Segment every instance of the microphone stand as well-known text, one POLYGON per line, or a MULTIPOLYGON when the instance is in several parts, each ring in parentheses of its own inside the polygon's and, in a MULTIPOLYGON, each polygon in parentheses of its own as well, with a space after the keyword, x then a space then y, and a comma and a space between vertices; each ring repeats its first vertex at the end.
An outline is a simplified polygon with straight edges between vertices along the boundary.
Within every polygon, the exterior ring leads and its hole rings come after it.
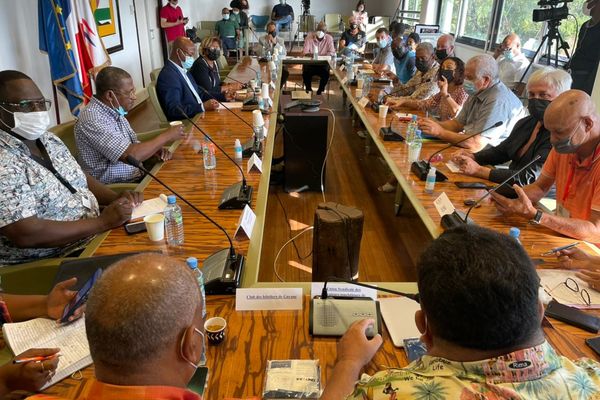
MULTIPOLYGON (((461 143, 466 141, 487 131, 499 127, 504 123, 502 121, 498 121, 493 125, 477 133, 468 136, 460 140, 455 143, 452 143, 433 153, 426 162, 423 160, 416 161, 411 164, 411 170, 421 181, 425 181, 430 168, 431 162, 434 156, 448 149, 449 148, 454 147, 461 143)), ((436 169, 436 182, 440 182, 445 181, 448 179, 443 173, 436 169)))
POLYGON ((380 134, 382 135, 382 139, 385 141, 392 141, 401 142, 405 140, 403 136, 396 132, 392 129, 392 125, 393 121, 397 114, 393 114, 390 123, 389 127, 384 127, 380 128, 380 134))
MULTIPOLYGON (((251 99, 247 99, 243 102, 243 106, 242 110, 245 111, 253 111, 254 109, 258 109, 258 101, 256 98, 256 92, 254 87, 252 88, 253 96, 251 99)), ((258 85, 261 81, 260 75, 259 71, 258 71, 253 68, 249 66, 245 66, 245 68, 247 68, 255 72, 255 80, 258 85)))
POLYGON ((220 146, 194 122, 185 112, 181 107, 177 107, 184 116, 203 136, 217 147, 239 170, 242 176, 242 181, 234 184, 225 189, 221 197, 220 203, 218 207, 220 209, 242 209, 247 205, 251 204, 253 190, 252 186, 247 185, 246 177, 242 169, 221 146, 220 146))
POLYGON ((505 185, 511 180, 541 158, 541 154, 536 157, 501 183, 489 190, 472 205, 468 208, 466 215, 455 209, 453 213, 442 216, 441 221, 442 227, 446 230, 465 224, 473 224, 474 222, 469 216, 472 210, 477 207, 480 203, 492 193, 505 185))
POLYGON ((244 256, 236 253, 231 237, 223 227, 190 202, 145 168, 141 162, 129 154, 126 158, 127 163, 136 167, 146 174, 150 176, 161 185, 171 192, 196 212, 202 216, 224 233, 229 243, 229 248, 217 251, 204 260, 202 269, 205 279, 209 279, 205 283, 205 292, 208 294, 233 294, 240 284, 242 272, 245 264, 244 256), (220 278, 214 279, 215 275, 220 278))
POLYGON ((262 144, 261 142, 254 133, 254 127, 237 114, 223 103, 217 99, 209 92, 202 86, 198 86, 198 87, 232 114, 246 125, 252 129, 254 137, 244 143, 242 153, 243 157, 251 157, 253 153, 257 154, 260 158, 262 154, 262 144))

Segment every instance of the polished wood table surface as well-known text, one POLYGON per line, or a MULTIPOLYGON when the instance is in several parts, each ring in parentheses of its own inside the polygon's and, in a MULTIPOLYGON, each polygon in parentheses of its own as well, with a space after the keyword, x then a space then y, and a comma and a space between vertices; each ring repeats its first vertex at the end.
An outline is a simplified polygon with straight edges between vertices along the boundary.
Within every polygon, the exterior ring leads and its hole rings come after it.
MULTIPOLYGON (((424 191, 425 183, 411 172, 408 160, 408 146, 403 142, 382 141, 379 128, 389 126, 391 121, 395 131, 405 136, 406 123, 398 122, 396 117, 392 123, 395 112, 389 111, 385 120, 379 118, 378 114, 371 107, 362 108, 354 95, 356 88, 345 84, 341 86, 369 134, 369 138, 378 149, 399 182, 399 187, 405 200, 411 203, 433 238, 442 233, 441 218, 434 205, 434 200, 444 192, 448 195, 456 209, 467 212, 468 208, 463 202, 468 199, 478 199, 486 193, 481 189, 460 189, 453 183, 458 181, 481 182, 485 180, 451 172, 445 164, 458 148, 451 148, 442 153, 444 161, 431 164, 448 177, 448 181, 436 183, 433 195, 424 191)), ((542 257, 541 254, 552 248, 572 243, 574 239, 566 237, 546 228, 529 224, 527 220, 516 217, 507 217, 499 214, 489 197, 482 202, 481 206, 472 210, 470 216, 478 225, 508 234, 510 227, 518 227, 521 232, 520 240, 532 259, 538 260, 547 266, 557 267, 556 256, 542 257)), ((435 152, 445 147, 447 143, 435 140, 424 140, 420 158, 426 160, 435 152)), ((347 74, 338 68, 333 72, 340 83, 347 74)), ((596 252, 595 245, 581 246, 588 251, 596 252)), ((406 109, 405 113, 423 114, 420 111, 406 109)), ((383 86, 372 87, 371 93, 381 90, 383 86)))
MULTIPOLYGON (((251 311, 239 312, 235 310, 235 298, 231 296, 209 296, 207 303, 208 317, 220 316, 226 319, 228 323, 225 342, 217 346, 208 346, 207 356, 209 371, 208 388, 204 399, 219 400, 230 397, 241 398, 261 395, 266 364, 267 360, 288 359, 318 359, 322 369, 322 384, 325 385, 331 373, 336 357, 336 338, 314 338, 308 333, 309 309, 309 298, 305 297, 303 311, 251 311)), ((584 357, 597 357, 584 343, 584 339, 594 336, 579 329, 553 321, 551 325, 545 323, 544 330, 549 341, 561 354, 573 359, 584 357)), ((365 372, 372 373, 386 367, 402 367, 408 364, 404 350, 394 347, 386 328, 382 334, 385 341, 371 363, 366 367, 365 372)), ((46 393, 75 398, 84 382, 93 376, 93 367, 84 369, 81 380, 68 378, 46 390, 46 393)))

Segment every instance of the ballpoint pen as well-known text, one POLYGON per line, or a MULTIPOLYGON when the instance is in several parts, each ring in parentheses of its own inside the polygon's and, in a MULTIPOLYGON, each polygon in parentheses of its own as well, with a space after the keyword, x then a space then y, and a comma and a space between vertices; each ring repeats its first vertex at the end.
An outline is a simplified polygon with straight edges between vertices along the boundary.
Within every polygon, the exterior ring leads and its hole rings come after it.
POLYGON ((19 364, 31 362, 41 362, 51 360, 55 358, 57 358, 61 356, 60 354, 52 354, 54 355, 46 356, 39 356, 23 358, 15 359, 13 360, 13 364, 19 364))
POLYGON ((567 250, 576 247, 581 242, 575 242, 568 245, 563 246, 554 248, 548 251, 541 254, 541 256, 549 256, 564 250, 567 250))

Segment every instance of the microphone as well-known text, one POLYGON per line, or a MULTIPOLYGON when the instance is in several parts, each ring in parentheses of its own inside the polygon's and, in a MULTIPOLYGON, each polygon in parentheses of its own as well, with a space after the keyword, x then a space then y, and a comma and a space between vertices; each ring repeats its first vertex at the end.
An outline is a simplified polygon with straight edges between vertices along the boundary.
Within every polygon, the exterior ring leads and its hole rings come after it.
POLYGON ((242 85, 242 89, 247 88, 249 86, 248 83, 245 83, 235 79, 228 76, 228 77, 225 78, 233 81, 237 83, 240 83, 242 85))
MULTIPOLYGON (((537 155, 535 158, 513 174, 508 178, 488 191, 473 204, 469 208, 466 214, 462 215, 462 212, 460 212, 455 209, 452 214, 446 214, 441 219, 441 224, 444 229, 448 229, 456 227, 466 223, 475 223, 469 217, 470 212, 476 207, 487 197, 493 192, 497 191, 515 177, 541 158, 541 155, 537 155)), ((508 191, 515 191, 509 186, 507 192, 508 191)))
POLYGON ((384 127, 380 128, 380 134, 382 135, 382 139, 385 141, 392 141, 401 142, 405 140, 404 137, 392 130, 392 124, 394 119, 397 115, 398 114, 394 113, 391 119, 389 127, 384 127))
MULTIPOLYGON (((255 134, 253 134, 253 138, 244 143, 242 153, 243 157, 251 157, 253 153, 256 153, 259 158, 262 154, 262 144, 255 134)), ((233 111, 223 103, 217 99, 209 92, 202 86, 197 86, 209 96, 216 101, 228 111, 250 128, 254 131, 254 127, 233 111)))
POLYGON ((419 303, 419 294, 413 294, 401 292, 385 288, 375 286, 350 280, 348 280, 332 276, 330 276, 327 281, 324 282, 324 284, 321 295, 321 298, 324 299, 328 298, 327 289, 327 283, 332 281, 337 282, 342 282, 359 286, 377 290, 384 292, 398 295, 406 297, 411 299, 419 303))
POLYGON ((217 251, 210 256, 204 261, 202 270, 205 277, 205 290, 207 294, 228 294, 235 293, 236 288, 240 285, 242 273, 244 266, 244 256, 236 253, 231 237, 223 227, 179 194, 144 167, 141 162, 131 155, 127 155, 126 158, 127 163, 139 169, 145 174, 150 176, 157 182, 171 192, 195 211, 206 219, 224 233, 229 243, 229 248, 217 251))
POLYGON ((247 184, 245 176, 241 167, 230 156, 224 149, 220 146, 207 134, 178 106, 177 108, 184 116, 199 132, 219 149, 239 170, 242 176, 242 181, 234 184, 225 189, 221 197, 220 203, 218 207, 220 209, 243 209, 246 205, 250 205, 251 203, 253 188, 247 184))
MULTIPOLYGON (((411 166, 411 170, 421 181, 425 181, 430 167, 431 161, 434 156, 446 150, 470 139, 492 129, 499 127, 503 124, 503 121, 498 121, 493 125, 477 133, 468 136, 462 139, 455 143, 452 143, 433 153, 429 158, 427 162, 421 160, 413 162, 411 166)), ((438 170, 436 170, 436 182, 444 181, 448 179, 445 175, 438 170)))
MULTIPOLYGON (((258 107, 258 101, 256 98, 256 92, 254 87, 252 87, 253 97, 244 101, 242 110, 245 111, 252 111, 258 107)), ((249 66, 244 66, 244 68, 247 68, 255 72, 256 84, 260 84, 261 81, 260 72, 253 68, 249 66)))

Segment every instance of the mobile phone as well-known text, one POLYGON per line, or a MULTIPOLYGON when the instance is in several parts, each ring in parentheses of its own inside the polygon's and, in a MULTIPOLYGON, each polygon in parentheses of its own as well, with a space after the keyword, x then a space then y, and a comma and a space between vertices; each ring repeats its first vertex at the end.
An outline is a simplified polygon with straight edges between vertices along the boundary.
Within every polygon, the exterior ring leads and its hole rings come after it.
POLYGON ((128 234, 134 234, 146 231, 146 226, 144 221, 138 221, 140 222, 129 223, 124 226, 125 230, 128 234))
POLYGON ((208 367, 202 366, 197 368, 194 374, 189 382, 187 386, 188 389, 200 395, 203 395, 206 386, 208 381, 208 367))
POLYGON ((600 329, 600 320, 599 318, 584 312, 576 308, 565 305, 552 300, 545 309, 545 315, 558 320, 596 334, 600 329))
POLYGON ((482 182, 455 182, 455 184, 458 188, 465 189, 488 189, 488 185, 482 182))
POLYGON ((95 282, 99 279, 101 275, 103 270, 99 267, 93 275, 77 293, 75 297, 65 306, 63 313, 60 320, 61 323, 68 323, 70 318, 76 310, 84 304, 87 300, 89 293, 93 286, 95 282))
POLYGON ((585 339, 585 343, 595 352, 599 355, 600 355, 600 337, 596 337, 592 338, 589 338, 585 339))
POLYGON ((514 199, 518 198, 518 196, 516 192, 511 185, 507 184, 503 184, 496 189, 495 192, 505 197, 510 199, 514 199))

